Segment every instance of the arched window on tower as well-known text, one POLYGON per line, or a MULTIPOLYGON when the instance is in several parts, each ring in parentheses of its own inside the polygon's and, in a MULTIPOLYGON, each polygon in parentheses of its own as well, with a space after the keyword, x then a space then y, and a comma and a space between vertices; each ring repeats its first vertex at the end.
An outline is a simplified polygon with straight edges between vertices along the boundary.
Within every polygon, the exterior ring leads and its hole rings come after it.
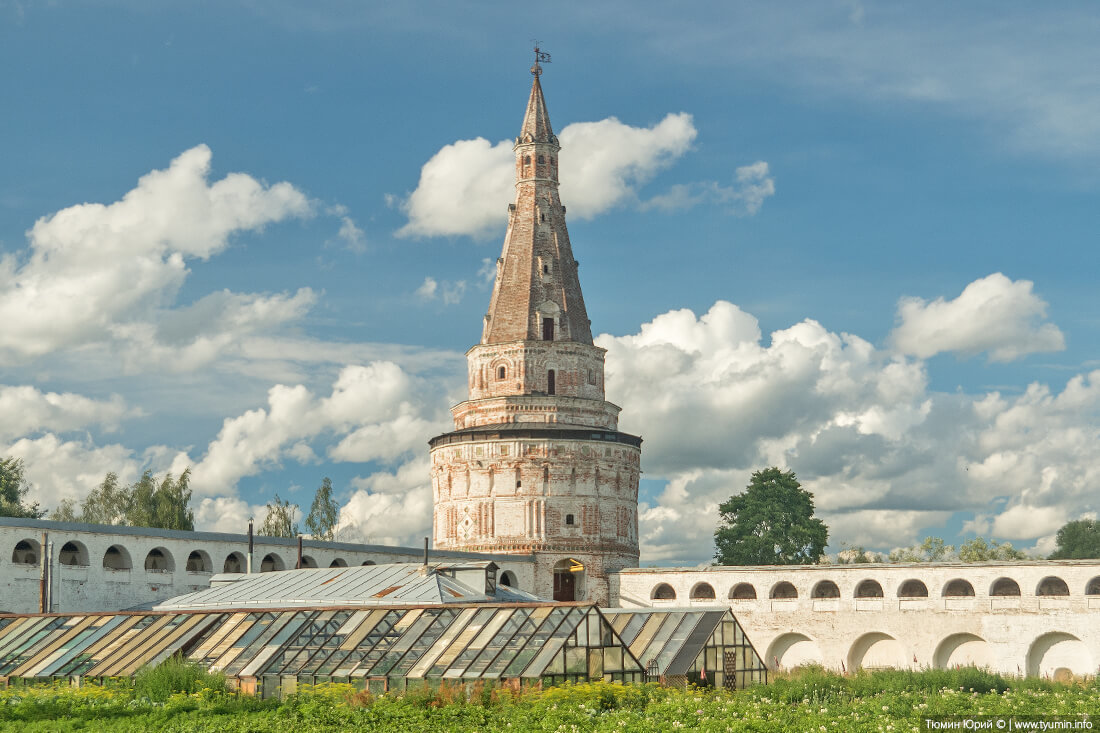
POLYGON ((502 380, 506 378, 506 369, 504 366, 500 366, 497 371, 497 379, 502 380))
POLYGON ((546 341, 550 341, 554 340, 554 319, 551 317, 544 317, 542 320, 542 340, 546 341))
POLYGON ((551 369, 552 370, 548 370, 547 379, 547 393, 550 395, 556 395, 556 379, 555 370, 551 369))

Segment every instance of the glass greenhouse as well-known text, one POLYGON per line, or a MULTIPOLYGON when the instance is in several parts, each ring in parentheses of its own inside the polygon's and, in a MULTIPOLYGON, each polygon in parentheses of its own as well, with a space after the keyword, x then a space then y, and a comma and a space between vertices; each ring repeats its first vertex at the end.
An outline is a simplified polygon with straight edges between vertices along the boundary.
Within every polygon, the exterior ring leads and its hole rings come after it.
POLYGON ((604 610, 581 603, 525 602, 433 605, 253 608, 0 616, 0 677, 25 680, 70 679, 132 676, 143 666, 157 664, 175 654, 224 673, 241 691, 269 695, 293 690, 298 683, 346 682, 378 692, 405 689, 406 685, 447 680, 458 683, 488 680, 551 684, 594 679, 629 682, 657 679, 736 687, 766 681, 766 668, 727 608, 604 610))

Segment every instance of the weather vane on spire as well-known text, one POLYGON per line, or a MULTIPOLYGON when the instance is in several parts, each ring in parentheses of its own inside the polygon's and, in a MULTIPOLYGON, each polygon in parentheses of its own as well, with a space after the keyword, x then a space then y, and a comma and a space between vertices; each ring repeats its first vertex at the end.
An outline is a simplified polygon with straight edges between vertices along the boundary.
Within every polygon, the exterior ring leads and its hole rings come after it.
POLYGON ((535 45, 534 49, 535 55, 535 62, 531 69, 532 74, 537 77, 541 75, 542 69, 539 63, 551 63, 551 57, 549 53, 541 51, 538 45, 539 41, 535 40, 535 45))

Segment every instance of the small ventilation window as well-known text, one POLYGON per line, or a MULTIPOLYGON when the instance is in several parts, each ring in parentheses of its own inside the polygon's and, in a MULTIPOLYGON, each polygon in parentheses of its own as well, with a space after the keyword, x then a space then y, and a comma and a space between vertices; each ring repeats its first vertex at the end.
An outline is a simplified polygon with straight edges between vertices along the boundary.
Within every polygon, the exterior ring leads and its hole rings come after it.
POLYGON ((538 158, 538 162, 539 164, 543 164, 545 162, 544 157, 543 155, 539 155, 538 158))
POLYGON ((500 366, 497 373, 498 379, 502 380, 506 378, 506 369, 504 366, 500 366))
POLYGON ((575 523, 574 514, 567 514, 565 517, 565 524, 568 526, 573 526, 575 523))
POLYGON ((544 213, 540 213, 540 222, 543 222, 543 224, 546 220, 546 218, 544 213))
POLYGON ((547 391, 549 395, 556 395, 556 376, 554 370, 548 370, 547 379, 547 391))
POLYGON ((530 164, 531 160, 530 156, 528 155, 529 156, 525 156, 523 161, 525 165, 526 165, 530 164))
POLYGON ((543 266, 543 274, 547 274, 547 276, 550 272, 550 270, 549 265, 545 264, 543 266))

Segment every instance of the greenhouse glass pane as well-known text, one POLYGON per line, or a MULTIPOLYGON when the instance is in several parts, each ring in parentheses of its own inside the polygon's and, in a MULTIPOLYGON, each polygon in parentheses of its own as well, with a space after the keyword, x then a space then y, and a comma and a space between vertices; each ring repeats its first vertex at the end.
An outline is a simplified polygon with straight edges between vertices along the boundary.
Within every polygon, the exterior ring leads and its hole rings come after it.
POLYGON ((529 645, 532 635, 543 623, 554 609, 547 606, 534 609, 527 619, 523 621, 510 640, 505 643, 500 653, 489 663, 482 676, 494 678, 500 677, 508 666, 515 661, 521 670, 533 657, 537 649, 531 647, 528 653, 522 653, 525 647, 529 645))
POLYGON ((433 665, 428 673, 428 677, 435 677, 443 674, 455 661, 461 652, 465 650, 476 636, 482 631, 486 623, 492 618, 496 611, 492 608, 477 609, 473 618, 465 628, 461 630, 450 645, 433 665))

